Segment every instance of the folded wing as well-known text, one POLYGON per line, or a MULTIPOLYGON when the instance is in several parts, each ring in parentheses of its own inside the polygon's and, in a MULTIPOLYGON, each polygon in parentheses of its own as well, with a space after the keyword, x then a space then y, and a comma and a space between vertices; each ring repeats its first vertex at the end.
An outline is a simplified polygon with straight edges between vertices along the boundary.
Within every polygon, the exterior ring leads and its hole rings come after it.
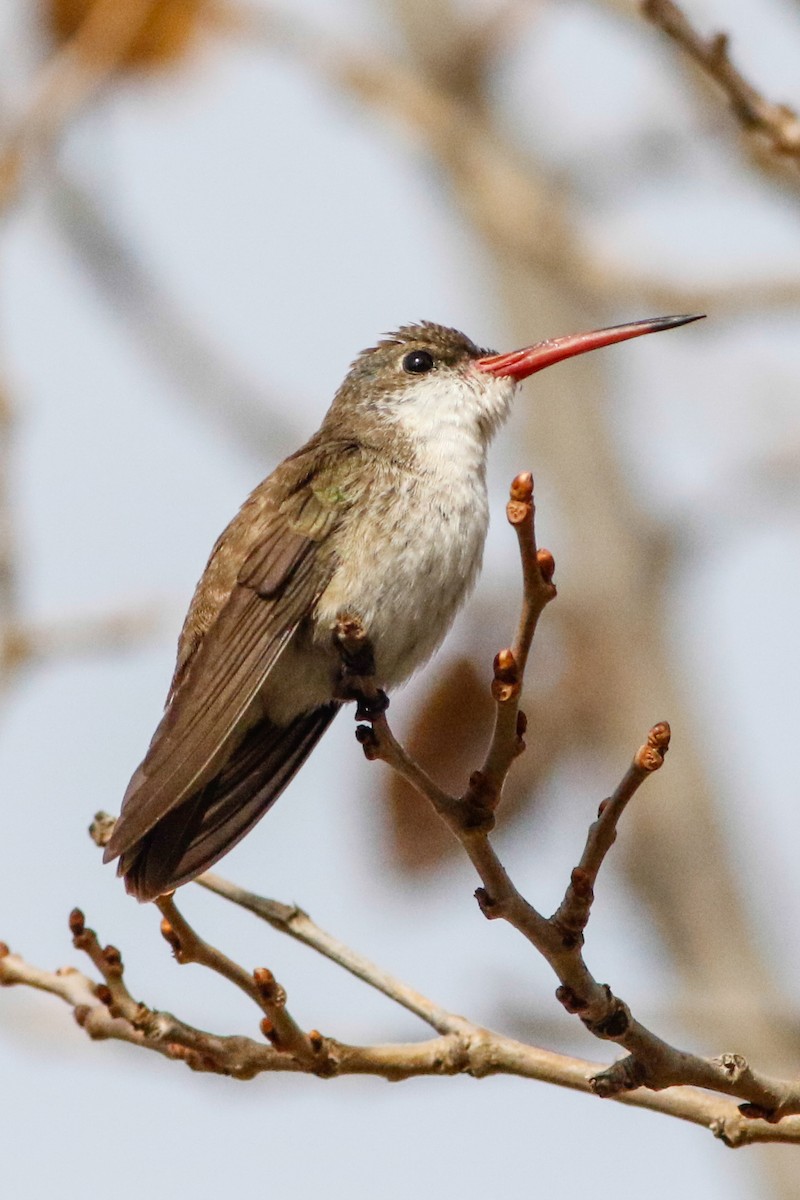
MULTIPOLYGON (((283 746, 278 728, 266 728, 255 702, 269 675, 301 622, 308 617, 336 567, 327 537, 346 506, 347 494, 337 491, 333 504, 322 473, 311 465, 300 486, 282 494, 270 480, 265 495, 257 492, 226 533, 244 542, 233 584, 208 627, 180 662, 167 707, 146 756, 126 790, 120 817, 105 853, 105 862, 122 855, 120 870, 126 874, 149 834, 150 854, 158 839, 174 840, 177 828, 193 822, 196 835, 217 858, 254 823, 295 771, 337 710, 327 705, 295 728, 287 727, 283 746), (250 803, 257 814, 234 819, 235 806, 250 803), (258 769, 257 755, 271 763, 270 771, 258 769), (282 781, 277 789, 270 787, 270 772, 282 781), (248 738, 261 719, 260 732, 248 738)), ((211 557, 204 580, 218 570, 222 537, 211 557)), ((209 854, 198 849, 199 870, 208 864, 209 854)), ((296 471, 305 465, 288 461, 296 471)))

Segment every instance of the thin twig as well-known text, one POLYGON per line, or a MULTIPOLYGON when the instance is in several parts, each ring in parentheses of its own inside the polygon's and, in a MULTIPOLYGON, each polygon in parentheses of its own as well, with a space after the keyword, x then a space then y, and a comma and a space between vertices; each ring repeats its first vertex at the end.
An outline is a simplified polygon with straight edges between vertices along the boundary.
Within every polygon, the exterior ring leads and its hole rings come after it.
POLYGON ((294 905, 287 905, 252 893, 208 871, 196 880, 198 884, 264 920, 273 928, 308 946, 420 1018, 440 1033, 462 1032, 469 1023, 446 1010, 319 927, 306 912, 294 905))
POLYGON ((494 735, 481 771, 480 787, 488 790, 498 800, 512 762, 524 748, 525 719, 519 720, 519 696, 530 649, 539 618, 545 607, 556 595, 556 588, 552 581, 555 565, 550 551, 537 551, 534 527, 533 479, 530 473, 522 473, 513 480, 506 509, 507 519, 516 532, 522 569, 523 602, 517 631, 511 648, 500 652, 495 659, 492 693, 496 703, 496 719, 494 735))
POLYGON ((573 871, 564 899, 551 920, 565 933, 578 939, 588 921, 594 894, 594 885, 605 857, 616 839, 617 825, 629 801, 651 772, 660 768, 669 745, 670 729, 665 721, 651 729, 646 745, 641 747, 624 777, 612 795, 601 803, 597 819, 590 827, 585 848, 579 864, 573 871))
MULTIPOLYGON (((360 735, 368 757, 399 765, 405 778, 410 778, 445 820, 471 859, 484 885, 475 894, 486 918, 503 918, 524 935, 546 960, 560 981, 556 996, 568 1012, 578 1015, 586 1028, 598 1038, 615 1042, 629 1051, 628 1057, 591 1077, 590 1084, 599 1096, 612 1096, 644 1085, 655 1090, 687 1083, 744 1099, 743 1114, 774 1120, 800 1112, 800 1083, 761 1076, 738 1054, 705 1059, 670 1046, 633 1017, 626 1003, 593 977, 582 956, 583 928, 588 920, 596 877, 616 834, 617 823, 629 801, 643 781, 661 767, 669 741, 669 727, 663 722, 653 728, 612 797, 602 805, 599 817, 590 830, 579 867, 574 870, 563 903, 551 918, 545 918, 519 892, 492 846, 489 836, 504 777, 502 772, 497 790, 490 788, 483 821, 479 816, 487 789, 482 785, 483 771, 474 776, 465 797, 442 804, 438 788, 429 796, 422 773, 412 777, 406 766, 407 754, 400 759, 384 713, 373 722, 370 736, 360 735)), ((518 531, 524 581, 522 613, 515 646, 496 657, 493 691, 498 707, 518 699, 523 683, 523 669, 539 615, 554 594, 550 555, 544 570, 534 542, 532 479, 520 476, 513 482, 508 518, 518 531)), ((509 730, 498 718, 494 737, 506 745, 510 740, 509 730)), ((506 772, 513 756, 499 756, 506 772)))
MULTIPOLYGON (((252 913, 278 931, 311 948, 415 1015, 440 1033, 461 1033, 472 1025, 463 1018, 451 1013, 324 930, 302 908, 264 897, 249 891, 215 873, 206 872, 195 880, 198 885, 252 913)), ((90 836, 101 849, 109 842, 116 819, 106 812, 97 812, 90 827, 90 836)))
POLYGON ((444 86, 446 82, 404 65, 397 56, 389 58, 375 48, 363 54, 316 31, 295 14, 239 2, 211 5, 207 15, 222 30, 288 55, 308 69, 313 76, 367 106, 403 123, 422 143, 449 178, 464 211, 484 237, 510 261, 538 272, 582 306, 615 306, 634 297, 657 310, 736 312, 796 304, 800 295, 800 279, 698 284, 694 277, 677 283, 640 273, 593 245, 564 203, 562 189, 527 153, 522 154, 481 104, 444 86))
POLYGON ((641 12, 678 45, 724 93, 739 124, 746 133, 762 139, 771 153, 782 162, 800 169, 800 117, 790 106, 769 101, 752 85, 730 60, 728 34, 720 32, 705 38, 695 29, 682 9, 672 0, 642 0, 641 12))
POLYGON ((260 1028, 276 1049, 289 1054, 306 1066, 319 1066, 320 1059, 309 1038, 294 1020, 286 1007, 286 993, 267 968, 258 968, 252 974, 200 937, 179 911, 174 899, 174 894, 157 898, 156 904, 162 914, 161 933, 171 946, 179 964, 195 963, 205 967, 226 978, 246 994, 266 1014, 260 1028))
MULTIPOLYGON (((78 1023, 92 1039, 120 1040, 185 1063, 192 1070, 223 1074, 238 1080, 249 1080, 262 1073, 312 1071, 291 1056, 247 1037, 216 1035, 187 1024, 171 1014, 131 1002, 128 1017, 117 1016, 108 984, 98 984, 72 967, 49 973, 31 965, 0 944, 0 986, 27 986, 56 995, 71 1006, 78 1023)), ((462 1030, 420 1043, 367 1046, 351 1046, 325 1038, 325 1075, 360 1074, 398 1080, 419 1076, 441 1077, 463 1072, 478 1078, 498 1074, 512 1075, 586 1093, 591 1090, 589 1080, 604 1070, 597 1064, 526 1045, 453 1017, 462 1023, 462 1030)), ((615 1094, 612 1098, 621 1103, 675 1117, 707 1129, 731 1148, 762 1142, 800 1143, 800 1117, 788 1117, 775 1124, 755 1115, 745 1117, 733 1103, 689 1087, 674 1087, 661 1094, 643 1089, 615 1094)), ((107 978, 111 966, 95 948, 89 956, 99 961, 101 974, 107 978)))

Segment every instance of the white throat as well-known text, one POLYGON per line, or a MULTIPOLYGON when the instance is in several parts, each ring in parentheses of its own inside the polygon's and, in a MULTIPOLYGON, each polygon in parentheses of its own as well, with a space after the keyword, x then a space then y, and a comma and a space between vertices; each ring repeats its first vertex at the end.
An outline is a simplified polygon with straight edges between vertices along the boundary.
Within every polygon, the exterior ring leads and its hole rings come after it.
POLYGON ((516 386, 512 380, 481 375, 469 369, 463 372, 442 371, 414 380, 405 391, 392 399, 393 415, 397 423, 413 444, 420 467, 446 479, 477 473, 483 477, 488 446, 496 430, 508 415, 516 386))

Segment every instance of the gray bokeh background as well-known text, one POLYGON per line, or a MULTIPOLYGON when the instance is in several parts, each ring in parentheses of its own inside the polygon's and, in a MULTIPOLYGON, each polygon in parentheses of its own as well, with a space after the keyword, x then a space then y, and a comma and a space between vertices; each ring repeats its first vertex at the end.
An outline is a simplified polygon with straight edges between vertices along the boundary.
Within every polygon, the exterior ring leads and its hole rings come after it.
MULTIPOLYGON (((119 83, 74 121, 52 167, 41 168, 0 232, 0 352, 15 415, 11 487, 24 611, 41 619, 154 606, 159 630, 128 650, 34 666, 14 682, 0 722, 4 870, 0 874, 0 933, 18 953, 44 967, 75 961, 65 917, 79 903, 102 938, 121 947, 134 995, 215 1031, 256 1033, 257 1017, 243 998, 197 967, 177 968, 158 934, 157 914, 127 898, 84 831, 95 809, 114 809, 155 725, 172 668, 176 630, 212 541, 251 487, 315 428, 351 357, 384 330, 420 317, 457 325, 481 343, 510 348, 508 324, 486 256, 449 202, 437 172, 405 132, 325 88, 289 59, 241 42, 206 40, 176 69, 119 83), (263 407, 270 445, 245 432, 221 398, 213 413, 198 404, 198 363, 180 345, 170 354, 123 316, 80 252, 65 182, 91 195, 154 287, 153 300, 180 314, 238 396, 263 407)), ((203 1075, 119 1044, 90 1044, 58 1000, 18 989, 0 993, 1 1157, 8 1196, 76 1198, 97 1187, 127 1198, 254 1193, 277 1197, 545 1196, 591 1189, 597 1196, 679 1195, 745 1200, 766 1194, 758 1158, 746 1151, 729 1154, 699 1129, 518 1080, 328 1081, 266 1076, 246 1085, 203 1075)), ((704 746, 755 925, 788 997, 798 996, 796 748, 799 424, 797 307, 750 313, 743 302, 697 327, 615 351, 606 408, 640 503, 678 527, 684 548, 672 585, 671 648, 686 684, 688 717, 704 746)), ((730 124, 699 119, 689 86, 652 33, 597 5, 562 3, 521 24, 496 80, 508 118, 557 173, 589 190, 585 227, 610 256, 690 281, 798 279, 798 208, 744 169, 730 124)), ((603 1051, 556 1010, 548 971, 510 930, 482 921, 471 899, 472 873, 460 860, 414 886, 387 863, 382 810, 373 797, 380 767, 363 763, 348 715, 339 720, 267 820, 224 861, 224 874, 259 892, 302 904, 328 929, 452 1009, 493 1025, 526 1013, 560 1046, 592 1059, 603 1051)), ((328 964, 194 888, 182 895, 187 916, 239 962, 268 965, 285 985, 297 1020, 348 1041, 425 1037, 423 1027, 328 964)), ((672 973, 634 899, 612 868, 601 884, 588 947, 589 964, 667 1035, 681 1036, 669 1010, 672 973)), ((497 842, 518 883, 542 909, 556 904, 596 802, 617 780, 576 771, 553 780, 552 803, 497 842)), ((790 3, 695 4, 696 20, 736 30, 738 59, 775 97, 799 102, 800 12, 790 3)), ((536 405, 536 382, 528 386, 492 460, 493 522, 482 601, 491 596, 499 646, 515 618, 513 587, 496 600, 497 578, 514 580, 513 542, 500 517, 508 475, 539 463, 520 458, 526 405, 536 405)), ((25 0, 6 0, 0 20, 3 101, 9 114, 21 109, 45 50, 25 0)), ((347 41, 395 46, 387 12, 354 2, 335 8, 305 0, 296 11, 347 41)), ((539 493, 541 539, 555 550, 561 587, 569 589, 569 563, 559 557, 559 518, 539 493)), ((393 701, 400 729, 422 685, 416 681, 393 701)), ((556 333, 544 311, 524 314, 532 339, 556 333)), ((641 803, 669 803, 668 768, 641 803)), ((466 613, 440 662, 470 627, 466 613)))

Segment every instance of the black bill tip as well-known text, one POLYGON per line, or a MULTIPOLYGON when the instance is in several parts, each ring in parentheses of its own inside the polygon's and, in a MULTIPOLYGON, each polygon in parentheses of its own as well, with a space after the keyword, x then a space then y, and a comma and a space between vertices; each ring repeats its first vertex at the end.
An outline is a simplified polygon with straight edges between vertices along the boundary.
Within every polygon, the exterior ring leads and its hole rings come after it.
POLYGON ((707 314, 703 313, 697 314, 684 314, 667 316, 659 318, 655 318, 634 323, 646 326, 652 331, 661 331, 685 325, 706 318, 707 314))

